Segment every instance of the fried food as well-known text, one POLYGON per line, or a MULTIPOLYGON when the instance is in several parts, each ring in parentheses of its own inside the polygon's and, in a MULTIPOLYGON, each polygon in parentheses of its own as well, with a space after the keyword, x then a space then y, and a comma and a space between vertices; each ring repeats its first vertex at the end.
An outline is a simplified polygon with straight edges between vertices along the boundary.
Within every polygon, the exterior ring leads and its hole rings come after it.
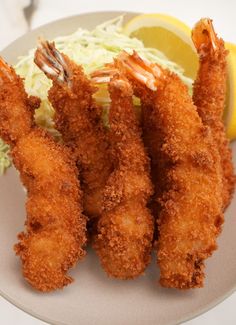
MULTIPOLYGON (((111 99, 111 104, 109 112, 109 140, 111 148, 111 153, 114 169, 107 182, 104 191, 103 212, 98 222, 97 234, 94 241, 94 247, 101 261, 102 266, 109 276, 124 279, 134 278, 143 273, 150 261, 154 225, 152 215, 147 207, 147 203, 152 193, 152 186, 150 178, 150 166, 148 157, 141 139, 141 131, 137 122, 133 106, 132 98, 133 92, 128 80, 117 73, 112 79, 108 86, 111 99)), ((101 78, 104 82, 104 74, 101 70, 101 78)), ((95 79, 98 83, 98 72, 95 79)))
POLYGON ((233 194, 236 180, 234 173, 232 159, 232 153, 229 145, 229 141, 226 136, 225 129, 223 122, 223 115, 226 97, 227 60, 226 62, 227 51, 224 45, 224 41, 217 36, 214 30, 211 20, 204 18, 199 21, 192 30, 192 38, 199 55, 200 63, 197 78, 194 84, 193 99, 194 103, 197 107, 198 112, 204 124, 208 126, 211 130, 220 154, 223 174, 223 207, 226 208, 230 202, 233 194))
POLYGON ((216 248, 216 238, 220 232, 223 220, 222 209, 222 172, 219 154, 208 126, 204 126, 188 93, 188 89, 176 75, 156 65, 143 60, 134 52, 132 56, 124 52, 117 59, 117 65, 128 77, 134 88, 134 93, 141 98, 142 106, 145 116, 145 132, 151 132, 147 139, 152 139, 149 144, 151 158, 156 161, 160 158, 159 173, 155 185, 157 189, 159 181, 159 175, 163 175, 160 184, 165 177, 165 190, 158 199, 162 208, 157 219, 159 234, 157 252, 160 269, 160 282, 162 286, 183 289, 199 287, 203 286, 204 272, 204 260, 209 257, 216 248))
POLYGON ((33 119, 34 109, 39 106, 39 99, 32 97, 28 97, 24 89, 22 79, 0 58, 0 135, 11 147, 11 153, 15 167, 19 170, 22 181, 27 190, 27 200, 26 207, 27 213, 26 230, 19 235, 19 243, 15 245, 16 254, 20 256, 23 266, 23 274, 25 278, 34 288, 44 292, 58 289, 72 282, 72 278, 66 273, 73 265, 85 255, 84 247, 86 240, 86 221, 81 211, 81 194, 80 185, 77 178, 77 169, 71 154, 65 147, 56 143, 46 132, 35 125, 33 119))
POLYGON ((65 55, 60 53, 55 47, 54 43, 50 43, 45 41, 41 41, 35 54, 35 62, 48 78, 52 79, 53 84, 49 92, 49 100, 56 112, 56 127, 61 133, 65 144, 72 149, 76 158, 78 167, 81 171, 81 184, 84 196, 84 208, 86 215, 92 218, 97 217, 101 214, 102 198, 102 193, 104 186, 111 171, 111 165, 108 153, 108 145, 105 130, 101 119, 102 109, 94 101, 92 96, 96 89, 85 75, 82 68, 76 64, 65 55))
POLYGON ((62 288, 74 280, 67 273, 85 254, 84 247, 87 235, 86 218, 82 213, 82 204, 87 215, 92 226, 92 243, 107 274, 118 279, 132 279, 142 274, 150 261, 154 236, 158 236, 155 248, 160 269, 160 282, 163 287, 186 289, 202 287, 204 282, 204 263, 217 247, 216 241, 224 222, 223 212, 232 198, 236 179, 233 169, 232 157, 223 122, 223 113, 226 96, 227 56, 223 40, 216 35, 210 19, 203 18, 197 23, 192 32, 192 38, 198 53, 200 64, 197 78, 194 84, 193 99, 189 96, 187 87, 176 74, 142 58, 136 53, 121 52, 115 60, 103 69, 94 72, 90 81, 81 67, 55 48, 55 44, 41 40, 35 54, 35 63, 53 83, 47 97, 55 109, 56 127, 61 133, 64 144, 59 144, 44 130, 35 125, 33 116, 40 103, 39 98, 26 96, 22 80, 0 57, 0 136, 10 145, 12 158, 28 194, 26 205, 27 215, 25 231, 19 234, 15 250, 22 260, 24 277, 33 287, 44 292, 62 288), (104 127, 102 118, 103 108, 96 103, 93 96, 97 89, 95 83, 107 83, 111 102, 109 113, 109 129, 104 127), (134 111, 133 94, 141 99, 142 113, 142 131, 134 111))

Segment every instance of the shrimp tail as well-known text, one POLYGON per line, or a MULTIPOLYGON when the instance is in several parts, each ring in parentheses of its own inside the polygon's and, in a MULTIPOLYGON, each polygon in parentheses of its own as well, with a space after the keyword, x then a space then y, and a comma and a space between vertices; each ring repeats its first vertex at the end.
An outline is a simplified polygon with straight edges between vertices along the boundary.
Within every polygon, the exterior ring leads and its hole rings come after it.
POLYGON ((204 57, 210 49, 211 53, 215 53, 220 44, 220 40, 218 39, 212 23, 212 20, 208 18, 202 18, 201 20, 197 22, 192 31, 192 39, 197 50, 200 56, 204 57))
POLYGON ((3 76, 10 80, 13 80, 12 75, 12 68, 6 63, 2 57, 0 57, 0 69, 1 73, 0 77, 0 81, 3 82, 3 76))
POLYGON ((39 41, 34 60, 35 64, 47 75, 47 77, 53 80, 56 78, 58 82, 62 83, 66 83, 70 88, 70 80, 71 72, 63 57, 63 55, 56 49, 55 44, 54 42, 50 42, 45 40, 41 38, 39 41))

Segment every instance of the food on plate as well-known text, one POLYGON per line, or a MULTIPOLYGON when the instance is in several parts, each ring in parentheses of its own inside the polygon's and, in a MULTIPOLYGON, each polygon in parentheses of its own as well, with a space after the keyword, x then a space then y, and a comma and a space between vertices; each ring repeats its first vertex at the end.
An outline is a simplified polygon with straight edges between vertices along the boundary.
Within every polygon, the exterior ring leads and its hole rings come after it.
POLYGON ((26 207, 27 213, 26 230, 19 235, 19 243, 15 245, 15 250, 22 260, 24 278, 36 289, 43 291, 49 291, 60 288, 72 282, 72 278, 66 272, 80 260, 85 254, 83 247, 86 241, 86 223, 81 211, 81 194, 80 185, 77 178, 77 169, 72 155, 63 145, 57 144, 47 132, 35 125, 33 118, 34 110, 39 106, 40 100, 33 96, 28 97, 25 91, 22 79, 17 75, 13 69, 0 58, 0 136, 10 145, 13 162, 20 173, 21 179, 28 192, 26 207))
MULTIPOLYGON (((123 31, 127 36, 137 38, 142 41, 145 47, 151 47, 159 50, 170 60, 174 62, 184 70, 184 75, 193 79, 196 78, 198 67, 198 56, 191 39, 191 28, 177 18, 166 14, 154 13, 142 14, 134 17, 125 24, 123 31)), ((236 97, 235 93, 236 71, 236 46, 228 42, 225 42, 225 48, 230 51, 227 56, 227 83, 226 98, 224 116, 223 115, 227 136, 230 140, 236 139, 236 97)))
POLYGON ((177 75, 157 65, 141 59, 135 51, 132 56, 124 52, 117 57, 117 65, 128 77, 134 88, 134 93, 141 98, 142 107, 145 117, 143 121, 144 125, 144 132, 152 134, 146 144, 150 150, 151 159, 156 161, 160 160, 158 167, 161 171, 156 180, 155 188, 158 188, 159 183, 163 185, 163 192, 156 198, 162 206, 157 220, 159 233, 157 251, 161 285, 174 288, 191 288, 203 286, 204 272, 204 260, 211 255, 216 248, 216 238, 220 231, 223 220, 222 209, 222 173, 219 153, 215 145, 209 128, 203 125, 186 87, 177 75))
MULTIPOLYGON (((180 66, 166 57, 163 53, 156 49, 145 47, 141 41, 136 38, 126 36, 123 32, 123 16, 120 16, 96 26, 92 31, 80 28, 72 34, 65 36, 55 38, 55 44, 57 49, 65 54, 72 60, 83 67, 85 73, 90 73, 103 67, 107 63, 112 62, 114 57, 122 50, 130 52, 134 49, 144 57, 153 62, 160 63, 162 66, 167 67, 172 71, 176 72, 188 86, 190 89, 192 86, 192 79, 185 76, 184 71, 180 66)), ((60 138, 60 135, 54 127, 54 111, 48 99, 48 92, 51 87, 51 81, 34 63, 35 49, 31 49, 27 55, 21 57, 15 67, 17 73, 24 78, 25 89, 29 95, 38 96, 41 100, 40 108, 36 110, 34 115, 36 123, 46 129, 55 136, 60 138)), ((105 124, 107 119, 106 114, 106 110, 110 102, 109 94, 102 88, 94 94, 95 100, 105 108, 103 116, 105 124)), ((3 166, 2 171, 6 170, 10 162, 5 153, 3 160, 0 156, 0 164, 3 166)), ((135 105, 139 104, 136 100, 135 105)))
POLYGON ((150 166, 148 157, 141 138, 141 130, 135 115, 132 98, 133 93, 132 88, 127 79, 118 72, 107 69, 93 73, 93 80, 97 82, 103 82, 111 77, 111 80, 108 85, 111 101, 109 112, 109 138, 111 149, 111 156, 114 168, 105 186, 104 191, 103 212, 98 221, 97 234, 94 240, 94 247, 101 260, 101 263, 108 275, 121 279, 128 279, 136 277, 143 273, 150 261, 154 226, 153 222, 153 218, 147 204, 152 193, 152 186, 150 178, 150 166))
MULTIPOLYGON (((128 34, 146 35, 146 28, 157 30, 156 24, 162 24, 161 34, 172 40, 174 44, 183 44, 174 48, 174 57, 179 59, 178 64, 171 62, 158 49, 147 48, 137 39, 129 37, 121 32, 122 17, 118 17, 97 27, 91 32, 80 29, 72 35, 58 38, 53 42, 40 40, 37 50, 22 58, 16 67, 16 72, 0 59, 0 135, 5 142, 0 139, 0 174, 9 166, 8 154, 9 148, 14 163, 28 192, 26 230, 19 235, 19 243, 14 246, 23 263, 23 275, 33 287, 42 291, 50 291, 67 285, 73 280, 66 272, 85 255, 84 246, 89 234, 92 238, 92 244, 100 259, 102 266, 108 275, 120 279, 131 279, 143 274, 150 261, 153 242, 157 255, 157 261, 160 268, 160 282, 163 287, 186 289, 202 287, 204 283, 204 263, 217 247, 216 241, 224 221, 223 212, 230 202, 235 186, 232 156, 223 121, 223 113, 227 100, 227 89, 232 92, 232 82, 226 88, 228 62, 223 40, 216 35, 211 20, 206 18, 200 20, 192 30, 192 39, 198 53, 194 53, 190 40, 183 45, 189 31, 187 27, 164 15, 145 15, 134 19, 124 30, 128 34), (197 62, 199 57, 199 71, 190 65, 192 58, 197 62), (197 72, 197 78, 192 88, 193 71, 197 72), (179 26, 179 30, 173 32, 172 24, 179 26), (140 20, 145 22, 144 30, 140 26, 140 20), (83 210, 89 218, 87 225, 83 210), (24 84, 17 72, 25 79, 24 84), (189 69, 185 71, 180 66, 184 66, 189 69), (187 56, 181 57, 181 51, 187 56)), ((167 48, 165 39, 163 51, 167 48)))
POLYGON ((128 21, 124 27, 123 32, 128 36, 137 38, 142 41, 145 47, 151 47, 157 49, 163 53, 164 55, 184 69, 184 75, 192 79, 196 78, 196 73, 198 65, 198 57, 191 40, 191 28, 182 21, 175 17, 161 13, 148 13, 144 14, 138 15, 128 21))
POLYGON ((97 217, 101 214, 102 198, 102 192, 108 177, 111 171, 111 163, 109 158, 106 131, 103 125, 102 118, 102 107, 97 104, 92 96, 96 89, 84 73, 83 68, 75 63, 67 56, 61 53, 56 49, 54 44, 46 41, 41 41, 35 54, 35 62, 38 66, 53 82, 48 94, 49 100, 55 110, 56 128, 61 132, 64 143, 72 150, 80 170, 81 181, 81 185, 83 192, 83 202, 86 215, 93 217, 97 217))
POLYGON ((199 55, 200 61, 198 74, 193 89, 193 101, 204 124, 208 126, 211 130, 220 154, 223 176, 223 204, 224 208, 227 207, 230 202, 234 190, 235 180, 232 158, 232 154, 226 134, 223 119, 223 115, 226 97, 226 90, 227 64, 226 57, 228 52, 225 48, 224 41, 217 36, 214 30, 211 19, 200 19, 193 29, 192 34, 192 38, 199 55))

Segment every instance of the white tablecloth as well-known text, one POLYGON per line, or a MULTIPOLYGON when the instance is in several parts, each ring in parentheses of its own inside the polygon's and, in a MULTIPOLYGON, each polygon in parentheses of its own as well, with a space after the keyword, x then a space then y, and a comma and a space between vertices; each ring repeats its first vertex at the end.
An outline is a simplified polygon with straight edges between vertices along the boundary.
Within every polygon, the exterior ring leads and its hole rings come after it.
MULTIPOLYGON (((147 12, 159 12, 171 14, 181 19, 191 26, 201 17, 206 16, 213 18, 216 29, 220 31, 220 35, 226 40, 236 43, 236 25, 235 21, 236 9, 236 4, 235 0, 199 0, 195 1, 183 0, 164 0, 160 1, 150 0, 54 0, 35 0, 37 8, 32 20, 32 27, 36 27, 50 21, 63 17, 91 11, 117 10, 147 12)), ((0 0, 0 50, 13 40, 22 34, 27 31, 27 25, 22 12, 22 8, 28 3, 28 0, 0 0)), ((186 323, 186 325, 236 325, 236 293, 219 305, 210 311, 186 323)), ((0 325, 43 325, 44 323, 31 317, 7 302, 2 298, 0 298, 0 325)))

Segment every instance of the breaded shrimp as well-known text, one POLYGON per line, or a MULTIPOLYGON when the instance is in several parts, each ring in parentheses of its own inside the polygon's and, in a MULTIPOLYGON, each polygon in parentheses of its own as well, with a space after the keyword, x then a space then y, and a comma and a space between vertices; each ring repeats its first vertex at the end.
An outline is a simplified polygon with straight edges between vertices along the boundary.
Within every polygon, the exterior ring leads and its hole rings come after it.
POLYGON ((187 88, 177 76, 169 71, 141 59, 137 53, 130 55, 124 52, 118 57, 116 64, 128 77, 134 88, 134 93, 140 97, 142 102, 145 116, 145 132, 150 131, 151 137, 158 138, 157 146, 154 140, 149 142, 151 158, 161 161, 156 187, 158 187, 159 176, 162 172, 166 179, 165 191, 159 198, 161 209, 158 220, 159 235, 157 248, 158 262, 160 269, 160 282, 162 286, 184 289, 202 286, 204 277, 204 260, 211 255, 216 248, 216 238, 220 231, 223 220, 222 209, 222 177, 219 154, 208 127, 204 126, 191 99, 188 94, 187 88))
POLYGON ((85 255, 83 247, 86 241, 86 221, 81 212, 81 191, 77 176, 77 169, 74 161, 68 149, 56 143, 46 132, 35 125, 33 119, 34 108, 38 107, 40 101, 36 98, 27 96, 24 88, 22 79, 0 58, 0 136, 10 145, 12 158, 15 166, 18 170, 22 181, 27 190, 27 200, 26 207, 27 213, 26 230, 19 235, 19 243, 15 246, 15 250, 22 260, 23 266, 23 274, 26 279, 34 288, 45 292, 60 288, 72 282, 72 278, 66 273, 73 265, 85 255))
POLYGON ((152 215, 147 207, 147 203, 152 193, 152 186, 150 178, 150 171, 149 160, 141 138, 141 131, 138 125, 135 114, 132 101, 132 89, 128 81, 117 73, 112 79, 108 86, 111 99, 111 104, 109 112, 109 138, 112 154, 112 158, 114 169, 107 182, 104 191, 103 212, 98 222, 97 234, 94 241, 94 247, 101 261, 103 267, 109 276, 115 277, 121 279, 126 279, 133 278, 143 273, 145 269, 150 261, 154 225, 152 215))
POLYGON ((48 78, 52 79, 53 83, 48 96, 50 101, 56 112, 56 127, 61 133, 65 144, 72 149, 76 157, 78 166, 81 171, 81 184, 84 196, 84 205, 85 213, 90 217, 97 217, 101 214, 102 196, 102 191, 106 181, 111 171, 111 165, 108 153, 108 147, 105 130, 101 118, 102 108, 97 106, 92 96, 96 89, 85 75, 81 66, 77 65, 73 62, 65 55, 60 53, 55 47, 54 43, 50 43, 46 41, 41 41, 35 54, 35 62, 48 78))
POLYGON ((225 48, 223 40, 217 37, 210 19, 204 18, 199 21, 192 30, 192 38, 199 55, 200 63, 197 78, 194 84, 193 99, 194 103, 197 107, 198 112, 203 122, 203 124, 209 126, 211 130, 220 154, 223 173, 223 208, 227 207, 230 202, 234 190, 235 182, 232 159, 232 153, 230 148, 228 139, 226 137, 225 128, 223 122, 223 115, 226 97, 227 60, 226 62, 227 51, 225 48))

